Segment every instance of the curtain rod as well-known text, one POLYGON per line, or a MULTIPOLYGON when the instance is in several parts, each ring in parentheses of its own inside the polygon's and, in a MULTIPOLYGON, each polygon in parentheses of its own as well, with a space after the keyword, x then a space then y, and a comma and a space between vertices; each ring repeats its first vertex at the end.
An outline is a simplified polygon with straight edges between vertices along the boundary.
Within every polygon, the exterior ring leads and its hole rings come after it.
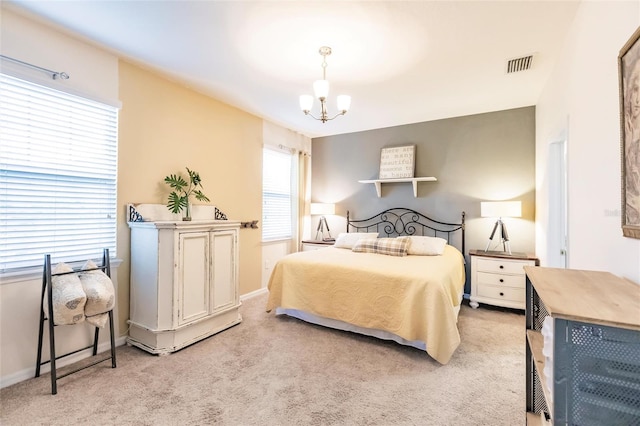
POLYGON ((59 78, 64 80, 69 79, 69 75, 64 72, 59 72, 51 70, 24 62, 4 55, 0 55, 0 58, 34 69, 50 74, 53 80, 55 80, 59 78))

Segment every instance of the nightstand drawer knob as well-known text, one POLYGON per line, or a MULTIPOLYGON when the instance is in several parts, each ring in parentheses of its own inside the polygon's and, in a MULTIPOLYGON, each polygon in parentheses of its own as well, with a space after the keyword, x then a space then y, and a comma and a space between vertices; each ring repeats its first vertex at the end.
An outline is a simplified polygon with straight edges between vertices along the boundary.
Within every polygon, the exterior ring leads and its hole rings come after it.
POLYGON ((501 295, 499 296, 504 296, 504 293, 502 292, 498 293, 501 295))
POLYGON ((501 283, 505 282, 503 281, 505 280, 501 278, 499 281, 501 283))
POLYGON ((504 266, 502 265, 499 266, 500 269, 504 269, 504 266))

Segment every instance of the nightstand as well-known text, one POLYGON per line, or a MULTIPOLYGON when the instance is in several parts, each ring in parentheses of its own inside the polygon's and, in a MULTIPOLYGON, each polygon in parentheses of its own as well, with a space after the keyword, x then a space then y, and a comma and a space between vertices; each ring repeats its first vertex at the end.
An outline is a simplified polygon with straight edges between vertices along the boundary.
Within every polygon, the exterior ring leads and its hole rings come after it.
POLYGON ((525 292, 526 278, 523 266, 539 266, 539 260, 535 256, 523 253, 514 253, 510 255, 503 252, 487 252, 480 250, 471 250, 469 254, 471 259, 471 284, 470 307, 476 308, 482 303, 498 306, 525 310, 525 292))
POLYGON ((309 251, 316 250, 330 246, 334 245, 335 241, 312 240, 303 240, 302 243, 302 251, 309 251))

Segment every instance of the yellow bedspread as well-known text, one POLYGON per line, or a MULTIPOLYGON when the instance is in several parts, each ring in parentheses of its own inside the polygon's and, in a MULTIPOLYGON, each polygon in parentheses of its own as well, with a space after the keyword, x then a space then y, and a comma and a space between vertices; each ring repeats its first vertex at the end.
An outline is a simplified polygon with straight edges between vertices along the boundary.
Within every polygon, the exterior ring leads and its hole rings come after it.
POLYGON ((288 255, 276 264, 269 281, 269 294, 267 312, 279 307, 305 311, 323 317, 339 320, 362 327, 384 330, 411 341, 418 340, 426 342, 426 352, 441 364, 447 364, 460 341, 454 307, 459 305, 465 279, 464 261, 461 253, 453 247, 447 245, 442 256, 409 256, 399 257, 368 253, 355 253, 350 250, 331 247, 288 255))

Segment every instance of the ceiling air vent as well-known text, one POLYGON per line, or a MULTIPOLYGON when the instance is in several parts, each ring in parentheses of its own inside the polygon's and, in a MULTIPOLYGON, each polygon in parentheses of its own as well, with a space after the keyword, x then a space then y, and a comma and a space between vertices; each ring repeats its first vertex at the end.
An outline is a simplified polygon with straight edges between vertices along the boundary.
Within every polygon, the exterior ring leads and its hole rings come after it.
POLYGON ((529 70, 532 65, 533 55, 528 55, 523 57, 511 59, 507 61, 507 74, 512 73, 529 70))

